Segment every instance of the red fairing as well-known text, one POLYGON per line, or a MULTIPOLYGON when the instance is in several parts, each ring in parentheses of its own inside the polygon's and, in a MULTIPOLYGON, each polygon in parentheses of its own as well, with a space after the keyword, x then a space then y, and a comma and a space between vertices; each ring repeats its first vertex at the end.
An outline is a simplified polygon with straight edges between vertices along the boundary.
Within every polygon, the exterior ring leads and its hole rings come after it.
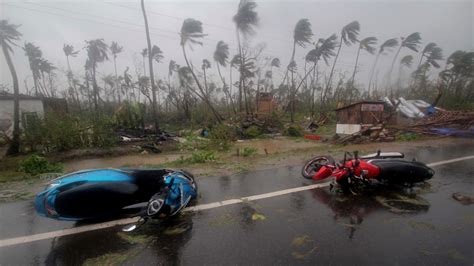
MULTIPOLYGON (((358 169, 366 170, 364 172, 364 178, 370 179, 375 178, 380 174, 380 169, 376 166, 368 162, 361 160, 360 159, 360 164, 358 168, 358 169)), ((359 172, 356 172, 357 175, 360 175, 360 172, 362 170, 359 170, 359 172)))
POLYGON ((317 181, 320 180, 327 178, 332 175, 332 169, 326 166, 322 166, 319 170, 312 178, 312 179, 317 181))

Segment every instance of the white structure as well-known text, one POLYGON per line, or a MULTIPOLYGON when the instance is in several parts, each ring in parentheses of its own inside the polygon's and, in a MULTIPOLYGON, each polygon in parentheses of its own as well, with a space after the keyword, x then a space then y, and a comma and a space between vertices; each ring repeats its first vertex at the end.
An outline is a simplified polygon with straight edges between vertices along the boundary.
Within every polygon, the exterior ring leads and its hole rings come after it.
MULTIPOLYGON (((14 105, 13 94, 3 93, 0 96, 0 134, 4 133, 11 137, 13 128, 13 121, 14 105)), ((24 95, 20 95, 20 122, 22 126, 22 120, 25 115, 36 115, 41 118, 44 116, 44 109, 43 102, 40 98, 24 95)))

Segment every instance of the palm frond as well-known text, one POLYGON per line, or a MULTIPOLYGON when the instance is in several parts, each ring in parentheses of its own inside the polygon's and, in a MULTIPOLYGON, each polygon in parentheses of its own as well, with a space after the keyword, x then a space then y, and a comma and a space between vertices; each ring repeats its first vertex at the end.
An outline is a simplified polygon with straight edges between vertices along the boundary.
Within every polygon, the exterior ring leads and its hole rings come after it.
POLYGON ((223 41, 219 41, 216 46, 213 57, 216 62, 222 66, 224 66, 225 67, 228 60, 229 54, 229 46, 223 41))
POLYGON ((310 42, 313 35, 311 28, 311 24, 308 19, 302 19, 297 22, 297 23, 294 30, 294 42, 300 46, 304 48, 306 44, 310 42))
POLYGON ((330 57, 337 55, 336 54, 334 50, 338 47, 336 46, 338 46, 336 33, 334 34, 332 35, 326 39, 319 39, 318 43, 314 49, 310 50, 306 56, 306 60, 314 63, 321 59, 322 58, 328 66, 330 57))
POLYGON ((80 52, 78 51, 74 51, 74 47, 72 45, 64 44, 63 45, 63 51, 66 56, 70 56, 73 57, 78 56, 76 55, 80 52))
POLYGON ((187 43, 196 44, 202 45, 202 42, 198 40, 206 35, 207 34, 203 34, 203 31, 202 22, 191 18, 189 18, 184 20, 182 25, 180 34, 181 38, 181 46, 183 46, 187 43))
POLYGON ((377 42, 377 38, 375 37, 369 37, 362 39, 360 42, 360 48, 367 51, 368 53, 373 54, 375 53, 376 49, 374 46, 377 42))
POLYGON ((205 59, 203 59, 202 65, 201 67, 203 70, 208 69, 211 67, 211 62, 210 64, 209 60, 205 59))
POLYGON ((402 43, 401 46, 404 47, 405 47, 416 52, 418 52, 418 46, 420 45, 421 41, 421 36, 419 32, 415 32, 402 39, 402 43))
POLYGON ((158 64, 164 58, 162 50, 157 46, 155 45, 154 44, 151 50, 150 57, 156 61, 158 64))
POLYGON ((360 29, 360 25, 358 21, 354 21, 344 26, 341 32, 341 35, 344 42, 347 46, 349 46, 354 43, 357 42, 357 37, 359 33, 360 29))
POLYGON ((16 45, 16 41, 18 41, 22 35, 17 29, 21 26, 19 25, 10 24, 9 25, 8 20, 2 19, 4 20, 0 20, 0 44, 5 46, 6 47, 8 51, 13 52, 11 45, 17 46, 16 45))
POLYGON ((279 58, 273 58, 271 62, 271 66, 274 67, 275 67, 279 68, 280 66, 280 62, 279 58))
POLYGON ((170 60, 168 68, 168 74, 170 77, 173 73, 174 72, 178 71, 179 67, 174 60, 170 60))
POLYGON ((403 57, 402 58, 400 61, 400 65, 405 67, 409 68, 411 67, 413 63, 413 59, 414 59, 412 55, 407 55, 403 57))
POLYGON ((398 46, 398 40, 396 38, 392 38, 387 40, 380 46, 379 51, 380 54, 394 47, 398 46))
POLYGON ((258 5, 252 0, 240 0, 237 13, 234 15, 233 20, 235 23, 238 30, 245 36, 247 36, 255 34, 255 27, 258 26, 259 20, 258 15, 255 9, 258 5))
POLYGON ((116 55, 122 52, 123 51, 123 47, 121 46, 116 42, 112 42, 111 47, 110 45, 110 50, 113 56, 116 57, 116 55))

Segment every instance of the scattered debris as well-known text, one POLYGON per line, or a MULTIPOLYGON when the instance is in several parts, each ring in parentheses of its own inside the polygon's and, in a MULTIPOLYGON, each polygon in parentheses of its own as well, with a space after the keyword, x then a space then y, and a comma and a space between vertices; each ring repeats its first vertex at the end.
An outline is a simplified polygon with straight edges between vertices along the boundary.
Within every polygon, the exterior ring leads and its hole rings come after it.
POLYGON ((256 221, 259 220, 264 220, 267 218, 262 214, 258 213, 254 213, 252 216, 252 220, 256 221))
POLYGON ((465 205, 469 205, 474 203, 474 197, 469 196, 461 194, 462 193, 454 193, 452 196, 454 199, 465 205))

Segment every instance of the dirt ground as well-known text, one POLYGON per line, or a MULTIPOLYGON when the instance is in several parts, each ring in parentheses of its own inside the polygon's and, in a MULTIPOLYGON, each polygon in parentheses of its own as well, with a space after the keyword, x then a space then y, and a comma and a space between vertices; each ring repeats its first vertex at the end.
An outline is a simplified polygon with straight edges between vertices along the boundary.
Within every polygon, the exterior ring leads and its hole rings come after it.
MULTIPOLYGON (((218 153, 216 161, 200 164, 193 164, 189 165, 177 164, 176 160, 190 155, 190 153, 178 152, 166 152, 159 154, 139 154, 71 160, 64 162, 65 173, 85 169, 98 168, 143 167, 152 168, 167 167, 184 169, 193 173, 199 178, 205 178, 209 176, 218 176, 231 175, 241 172, 268 169, 286 166, 302 165, 307 160, 316 155, 329 154, 336 158, 341 157, 344 151, 350 151, 359 150, 362 154, 374 152, 380 149, 384 151, 405 151, 430 146, 441 146, 453 144, 472 143, 472 139, 440 138, 432 138, 416 141, 376 143, 343 146, 323 143, 319 141, 313 141, 300 138, 293 138, 280 137, 272 139, 262 139, 248 140, 237 142, 229 151, 218 153), (255 154, 247 157, 237 156, 237 149, 241 150, 246 147, 251 147, 258 150, 255 154)), ((30 179, 19 181, 0 183, 0 202, 7 202, 25 199, 30 199, 41 190, 51 177, 46 175, 41 178, 30 179)))

